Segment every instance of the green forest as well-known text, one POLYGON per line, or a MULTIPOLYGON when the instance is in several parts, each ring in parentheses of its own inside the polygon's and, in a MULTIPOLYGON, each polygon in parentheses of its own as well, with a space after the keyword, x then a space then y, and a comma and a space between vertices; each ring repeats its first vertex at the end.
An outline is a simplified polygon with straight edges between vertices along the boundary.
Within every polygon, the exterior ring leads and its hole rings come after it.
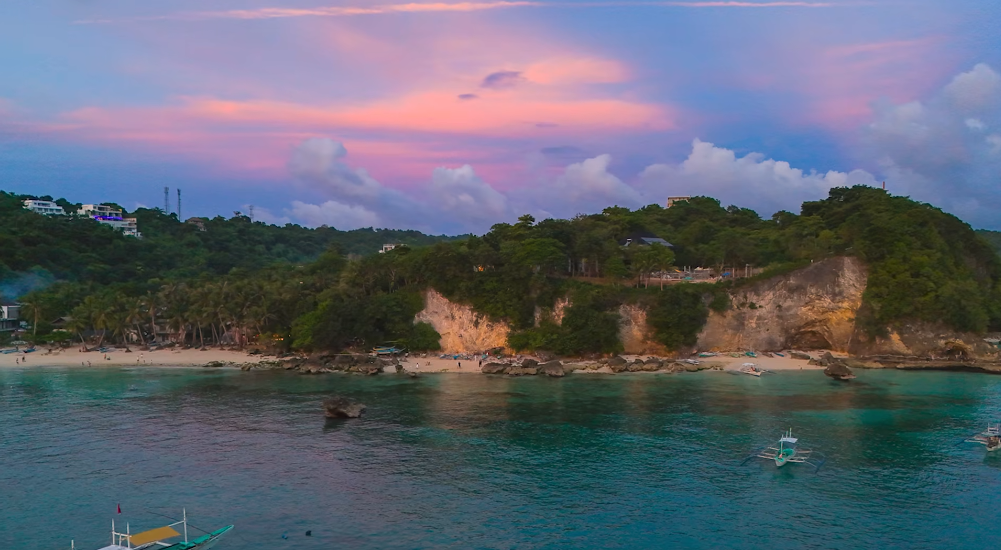
POLYGON ((617 308, 626 303, 644 306, 656 338, 670 350, 691 347, 710 311, 740 306, 729 303, 728 291, 747 280, 726 280, 716 283, 649 284, 648 274, 683 267, 766 268, 756 279, 802 267, 815 260, 842 255, 858 256, 871 272, 858 323, 873 336, 898 323, 920 320, 974 333, 1001 329, 1001 264, 990 232, 978 234, 968 224, 934 207, 870 187, 833 188, 827 199, 804 203, 799 214, 782 211, 765 220, 751 209, 722 205, 716 198, 696 197, 667 209, 654 204, 635 210, 612 206, 597 214, 538 221, 526 215, 513 224, 499 223, 483 236, 435 237, 412 231, 311 229, 293 225, 271 226, 239 216, 206 220, 203 230, 157 210, 136 210, 143 239, 130 238, 90 220, 72 217, 49 218, 21 209, 22 195, 0 194, 0 293, 22 304, 21 315, 32 325, 26 337, 36 341, 161 341, 170 333, 188 345, 260 343, 288 350, 366 349, 389 342, 415 350, 436 350, 439 336, 430 325, 412 323, 423 304, 422 291, 431 288, 513 328, 508 344, 517 350, 545 350, 568 356, 620 351, 617 308), (535 316, 567 296, 570 302, 560 324, 535 316), (626 238, 636 234, 657 235, 673 246, 623 244, 626 238), (385 254, 376 253, 384 242, 407 244, 385 254))

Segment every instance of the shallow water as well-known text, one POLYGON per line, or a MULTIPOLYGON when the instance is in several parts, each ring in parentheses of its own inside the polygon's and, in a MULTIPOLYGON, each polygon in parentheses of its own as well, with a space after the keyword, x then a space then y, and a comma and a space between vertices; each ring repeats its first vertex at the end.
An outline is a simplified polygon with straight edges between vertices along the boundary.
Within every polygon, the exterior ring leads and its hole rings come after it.
POLYGON ((237 526, 217 550, 368 548, 896 548, 993 547, 1001 543, 1001 451, 989 457, 982 446, 954 444, 1001 415, 1001 377, 964 373, 864 371, 850 384, 831 382, 817 372, 795 372, 760 378, 719 373, 668 375, 574 375, 563 379, 436 375, 416 379, 188 369, 33 369, 0 371, 0 549, 64 549, 74 539, 81 550, 107 545, 112 517, 137 531, 161 525, 186 507, 191 524, 208 530, 232 523, 237 526), (741 459, 791 426, 803 447, 822 450, 829 459, 818 474, 800 464, 779 469, 762 460, 739 466, 741 459), (363 400, 369 408, 363 420, 325 422, 318 402, 333 392, 363 400))

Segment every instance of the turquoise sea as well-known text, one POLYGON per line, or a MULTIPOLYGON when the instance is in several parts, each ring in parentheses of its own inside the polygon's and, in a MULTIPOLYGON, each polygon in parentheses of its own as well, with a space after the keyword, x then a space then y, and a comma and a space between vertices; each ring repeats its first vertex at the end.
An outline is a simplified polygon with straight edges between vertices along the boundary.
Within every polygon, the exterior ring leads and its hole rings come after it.
POLYGON ((95 549, 108 543, 111 519, 136 531, 162 525, 186 508, 191 525, 206 529, 237 525, 216 550, 287 549, 552 548, 902 548, 991 548, 1001 546, 1001 452, 989 457, 983 446, 954 444, 1001 415, 1001 377, 969 373, 862 371, 851 384, 836 383, 815 372, 790 372, 763 378, 716 373, 668 375, 576 375, 561 379, 445 375, 364 377, 198 369, 0 369, 0 550, 38 550, 95 549), (741 459, 791 426, 803 446, 822 450, 829 459, 818 474, 800 464, 778 469, 762 460, 739 466, 741 459), (355 397, 369 406, 362 420, 324 421, 319 401, 334 392, 355 397))

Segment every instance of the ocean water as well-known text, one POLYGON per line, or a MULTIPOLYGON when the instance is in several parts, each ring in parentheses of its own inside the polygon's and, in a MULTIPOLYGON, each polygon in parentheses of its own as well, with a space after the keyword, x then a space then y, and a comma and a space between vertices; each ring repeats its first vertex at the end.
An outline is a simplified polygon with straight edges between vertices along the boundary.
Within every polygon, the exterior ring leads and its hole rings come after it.
POLYGON ((111 519, 138 531, 162 525, 186 508, 191 525, 210 530, 232 523, 237 527, 216 549, 627 548, 989 548, 1001 545, 1001 452, 988 456, 983 446, 955 443, 1001 416, 1001 377, 965 373, 864 371, 851 384, 836 383, 815 372, 790 372, 762 378, 716 373, 509 379, 470 375, 426 375, 419 379, 191 369, 32 369, 0 371, 0 550, 66 549, 90 550, 108 544, 111 519), (824 452, 828 461, 818 473, 803 465, 776 466, 763 460, 740 465, 742 458, 791 427, 803 447, 824 452), (363 420, 325 421, 319 402, 334 392, 351 396, 369 405, 363 420))

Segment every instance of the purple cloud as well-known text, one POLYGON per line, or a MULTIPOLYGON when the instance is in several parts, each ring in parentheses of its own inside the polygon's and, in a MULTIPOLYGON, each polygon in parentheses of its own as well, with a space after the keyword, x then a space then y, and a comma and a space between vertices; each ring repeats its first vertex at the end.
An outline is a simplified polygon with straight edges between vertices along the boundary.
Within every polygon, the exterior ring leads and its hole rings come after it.
POLYGON ((459 100, 465 101, 477 99, 479 98, 479 96, 475 94, 471 93, 465 93, 457 96, 459 100))
POLYGON ((500 71, 489 74, 485 77, 481 84, 481 88, 498 89, 509 88, 515 86, 524 80, 519 71, 500 71))

